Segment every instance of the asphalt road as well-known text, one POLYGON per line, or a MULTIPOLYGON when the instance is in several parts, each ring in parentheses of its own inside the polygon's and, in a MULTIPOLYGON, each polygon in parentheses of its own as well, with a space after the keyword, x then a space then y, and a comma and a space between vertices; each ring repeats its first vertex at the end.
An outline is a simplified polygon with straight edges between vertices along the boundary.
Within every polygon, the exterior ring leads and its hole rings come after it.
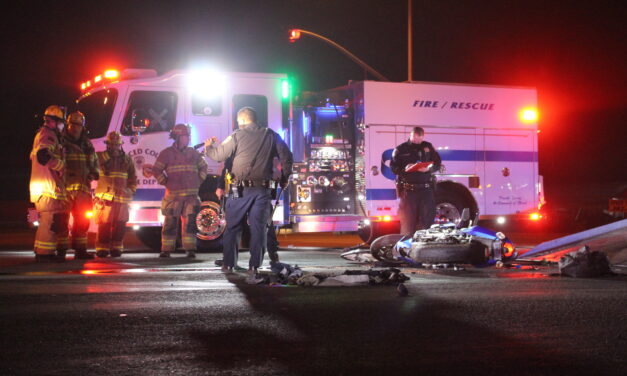
MULTIPOLYGON (((75 261, 52 265, 35 265, 29 251, 2 251, 0 259, 0 374, 87 375, 133 374, 144 375, 184 374, 253 375, 285 374, 290 375, 416 374, 619 375, 627 374, 627 276, 616 276, 597 279, 575 279, 556 276, 557 268, 522 269, 469 268, 460 271, 448 270, 404 269, 410 296, 400 298, 394 286, 287 287, 246 285, 242 275, 222 275, 213 263, 218 254, 201 254, 197 260, 187 260, 180 254, 169 260, 158 259, 155 254, 137 250, 117 260, 75 261)), ((341 260, 337 249, 282 249, 281 261, 302 266, 306 272, 339 273, 347 269, 368 268, 341 260)), ((241 253, 240 264, 247 265, 247 254, 241 253)))

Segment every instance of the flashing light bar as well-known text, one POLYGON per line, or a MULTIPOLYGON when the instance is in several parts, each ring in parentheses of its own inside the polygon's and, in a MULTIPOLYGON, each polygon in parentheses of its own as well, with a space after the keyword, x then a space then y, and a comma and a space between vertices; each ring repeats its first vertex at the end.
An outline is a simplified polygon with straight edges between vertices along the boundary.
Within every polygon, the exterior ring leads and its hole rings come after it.
MULTIPOLYGON (((102 74, 100 74, 94 77, 93 82, 95 84, 101 83, 104 79, 106 79, 110 81, 117 79, 119 77, 119 73, 117 70, 109 69, 111 70, 107 70, 102 74)), ((85 82, 81 83, 80 87, 83 91, 91 87, 92 85, 92 81, 90 80, 85 82)))
POLYGON ((539 213, 535 212, 530 214, 529 219, 533 221, 537 221, 541 219, 542 217, 543 216, 539 213))

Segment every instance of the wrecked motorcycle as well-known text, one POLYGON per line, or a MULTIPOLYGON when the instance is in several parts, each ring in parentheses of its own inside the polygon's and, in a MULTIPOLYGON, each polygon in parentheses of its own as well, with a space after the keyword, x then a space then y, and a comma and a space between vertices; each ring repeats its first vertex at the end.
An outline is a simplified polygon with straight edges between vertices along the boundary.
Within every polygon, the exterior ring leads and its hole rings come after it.
MULTIPOLYGON (((501 232, 496 232, 480 226, 472 226, 461 228, 452 223, 434 224, 428 229, 418 230, 412 235, 391 234, 382 236, 373 241, 369 250, 356 250, 343 253, 340 257, 352 261, 369 262, 378 261, 388 264, 458 264, 489 265, 498 262, 507 262, 516 259, 517 255, 514 244, 501 232)), ((468 211, 466 208, 463 213, 464 221, 468 220, 468 211)))
POLYGON ((483 227, 475 226, 459 229, 452 223, 433 225, 430 229, 418 230, 411 236, 405 236, 398 234, 385 235, 376 239, 370 247, 370 253, 375 259, 389 263, 405 263, 444 264, 471 264, 475 265, 490 264, 500 261, 509 261, 515 259, 517 255, 514 245, 503 233, 493 231, 483 227))

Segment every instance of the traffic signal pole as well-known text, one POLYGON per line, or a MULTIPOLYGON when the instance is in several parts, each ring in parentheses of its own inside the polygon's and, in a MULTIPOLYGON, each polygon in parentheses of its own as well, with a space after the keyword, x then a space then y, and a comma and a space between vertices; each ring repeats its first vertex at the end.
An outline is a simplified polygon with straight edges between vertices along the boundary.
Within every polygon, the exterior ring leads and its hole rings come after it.
POLYGON ((333 41, 323 36, 310 31, 305 30, 301 29, 291 29, 290 32, 290 42, 294 42, 300 38, 300 34, 306 34, 312 36, 321 40, 329 44, 337 49, 356 63, 362 67, 368 72, 381 81, 390 81, 387 78, 378 72, 345 48, 333 41))

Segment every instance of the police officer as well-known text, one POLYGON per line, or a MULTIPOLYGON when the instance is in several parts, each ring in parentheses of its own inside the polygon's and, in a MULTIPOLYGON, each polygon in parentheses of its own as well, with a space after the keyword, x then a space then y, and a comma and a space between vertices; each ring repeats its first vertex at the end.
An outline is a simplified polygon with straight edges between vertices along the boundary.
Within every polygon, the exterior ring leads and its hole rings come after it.
POLYGON ((170 257, 170 253, 175 250, 177 233, 180 225, 182 229, 182 241, 187 257, 194 258, 196 247, 196 227, 195 218, 200 208, 200 200, 198 194, 200 186, 207 176, 207 164, 202 155, 193 148, 188 146, 190 141, 190 127, 185 124, 177 124, 172 129, 169 136, 176 141, 169 147, 160 152, 154 165, 152 171, 158 183, 166 187, 166 192, 162 202, 161 209, 164 219, 162 230, 162 245, 160 257, 170 257))
MULTIPOLYGON (((271 263, 275 262, 279 262, 278 250, 279 244, 274 226, 272 224, 272 218, 269 217, 267 233, 267 250, 271 263)), ((229 172, 228 180, 231 180, 230 173, 232 169, 232 158, 228 158, 224 163, 224 167, 218 182, 218 188, 214 191, 219 200, 221 200, 225 194, 225 189, 227 177, 227 172, 229 172)), ((273 178, 277 178, 280 179, 280 176, 276 176, 275 169, 273 171, 273 178)), ((272 212, 272 203, 270 203, 271 207, 271 214, 272 212)), ((275 161, 278 158, 274 158, 275 161)))
POLYGON ((435 181, 433 174, 441 168, 441 158, 431 143, 424 141, 425 131, 420 127, 414 127, 410 134, 409 140, 399 145, 394 149, 390 165, 393 173, 397 175, 396 180, 397 192, 400 198, 399 211, 399 217, 401 225, 401 231, 403 235, 413 234, 416 229, 416 225, 420 221, 420 228, 429 228, 433 223, 436 212, 434 195, 435 181), (407 171, 416 168, 416 163, 431 162, 431 165, 420 168, 412 172, 407 171))
POLYGON ((223 271, 231 271, 237 263, 238 249, 238 240, 241 235, 243 222, 247 215, 251 231, 250 254, 248 274, 250 280, 254 281, 257 270, 262 264, 267 241, 267 230, 271 209, 271 195, 276 183, 272 178, 273 157, 278 157, 283 167, 279 185, 286 186, 292 166, 292 154, 283 140, 272 130, 257 124, 257 115, 254 109, 245 106, 237 112, 238 129, 219 145, 215 145, 215 137, 205 142, 206 154, 215 161, 221 162, 233 157, 231 174, 234 180, 226 206, 226 221, 227 225, 223 241, 223 271))
POLYGON ((123 250, 123 239, 127 223, 129 219, 129 205, 136 190, 137 181, 134 163, 130 157, 122 149, 123 142, 119 132, 113 131, 108 134, 105 142, 107 146, 105 151, 97 152, 100 174, 98 185, 95 192, 95 215, 98 228, 96 243, 96 256, 102 258, 109 256, 114 257, 121 257, 123 250))
POLYGON ((45 110, 43 118, 44 122, 35 137, 30 155, 32 169, 29 188, 30 192, 30 201, 34 203, 39 216, 39 225, 36 232, 34 246, 35 258, 37 262, 49 262, 64 261, 69 244, 68 231, 69 208, 67 201, 65 182, 65 161, 60 132, 63 130, 65 118, 63 109, 53 104, 45 110))
POLYGON ((66 187, 73 223, 71 230, 71 241, 75 254, 75 259, 91 259, 95 256, 87 251, 87 232, 91 221, 87 215, 92 209, 91 180, 98 180, 99 175, 98 168, 98 162, 95 150, 85 131, 85 117, 81 112, 77 111, 67 116, 67 125, 63 132, 64 146, 66 161, 66 187))

